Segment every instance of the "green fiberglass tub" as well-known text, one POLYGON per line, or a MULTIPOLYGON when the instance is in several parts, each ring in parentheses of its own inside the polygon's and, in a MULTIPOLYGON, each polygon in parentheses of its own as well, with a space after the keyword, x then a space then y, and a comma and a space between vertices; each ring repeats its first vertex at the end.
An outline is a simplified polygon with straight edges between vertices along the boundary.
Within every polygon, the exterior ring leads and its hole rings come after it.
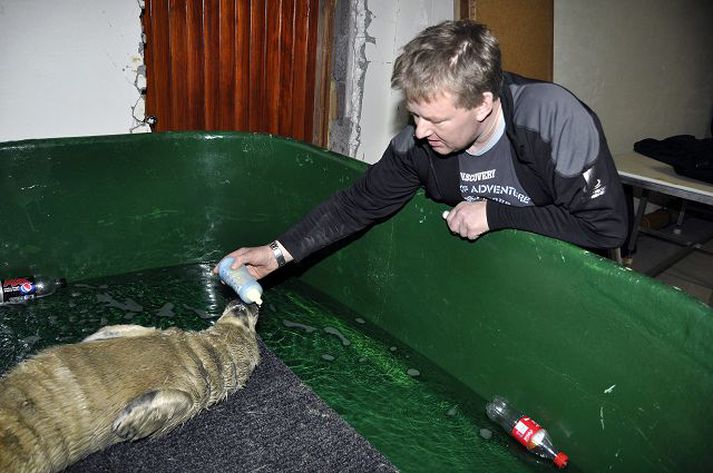
MULTIPOLYGON (((713 437, 713 313, 705 305, 659 283, 568 244, 524 232, 500 231, 470 243, 451 236, 440 217, 443 207, 418 194, 399 214, 355 239, 265 280, 265 314, 258 331, 265 341, 305 382, 403 471, 544 471, 553 467, 530 459, 484 416, 483 404, 495 394, 502 395, 547 427, 557 446, 569 454, 573 471, 710 471, 713 460, 709 439, 713 437)), ((199 327, 221 310, 221 304, 208 289, 210 265, 235 247, 265 244, 332 192, 349 184, 366 168, 363 163, 293 141, 262 135, 234 133, 168 133, 0 143, 0 216, 0 277, 38 273, 68 278, 74 303, 53 295, 28 306, 27 312, 3 311, 0 328, 3 369, 47 344, 72 341, 104 324, 130 319, 137 323, 199 327), (86 296, 89 302, 114 301, 110 316, 95 317, 80 301, 86 296), (176 293, 174 318, 161 313, 163 291, 176 293), (145 309, 132 311, 127 297, 145 309), (170 281, 170 287, 150 286, 157 281, 170 281), (54 304, 51 317, 41 310, 54 304)))

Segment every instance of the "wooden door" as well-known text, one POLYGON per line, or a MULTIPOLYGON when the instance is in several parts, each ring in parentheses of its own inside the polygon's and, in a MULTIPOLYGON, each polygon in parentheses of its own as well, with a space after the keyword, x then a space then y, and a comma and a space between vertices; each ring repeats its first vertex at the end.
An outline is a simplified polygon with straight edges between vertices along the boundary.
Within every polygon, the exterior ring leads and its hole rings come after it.
POLYGON ((456 0, 456 17, 472 19, 487 25, 499 41, 503 60, 503 69, 536 79, 551 81, 553 76, 554 7, 553 0, 456 0))
POLYGON ((326 98, 331 38, 331 16, 333 0, 147 0, 142 22, 146 36, 145 59, 147 80, 146 114, 158 117, 154 131, 181 130, 233 130, 267 132, 323 145, 327 133, 322 112, 326 98))

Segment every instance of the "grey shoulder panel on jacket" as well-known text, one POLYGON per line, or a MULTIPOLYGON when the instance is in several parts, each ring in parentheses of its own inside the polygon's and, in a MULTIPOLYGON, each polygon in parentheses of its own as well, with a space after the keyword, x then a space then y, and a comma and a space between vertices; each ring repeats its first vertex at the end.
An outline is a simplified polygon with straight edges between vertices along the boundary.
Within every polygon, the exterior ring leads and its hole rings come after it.
POLYGON ((550 145, 552 154, 550 158, 554 161, 557 173, 568 178, 580 174, 592 166, 600 151, 600 136, 593 117, 585 106, 571 93, 557 84, 544 82, 535 82, 524 84, 511 84, 510 89, 513 97, 514 109, 514 125, 538 134, 543 141, 550 145))
POLYGON ((395 152, 402 155, 407 153, 411 149, 415 146, 415 140, 414 136, 415 130, 414 126, 409 124, 400 131, 391 141, 391 146, 395 152))

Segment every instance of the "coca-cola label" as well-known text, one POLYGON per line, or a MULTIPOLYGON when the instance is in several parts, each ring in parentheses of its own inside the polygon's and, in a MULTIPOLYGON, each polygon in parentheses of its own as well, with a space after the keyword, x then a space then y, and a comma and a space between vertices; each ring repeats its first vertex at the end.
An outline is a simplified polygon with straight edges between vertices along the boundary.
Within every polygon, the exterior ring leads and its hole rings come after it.
POLYGON ((36 290, 36 286, 33 278, 28 278, 23 277, 19 278, 2 280, 2 297, 0 300, 4 303, 16 303, 25 301, 34 297, 36 290))
POLYGON ((541 426, 529 417, 523 416, 516 423, 511 433, 513 437, 517 439, 524 446, 529 449, 533 447, 530 442, 534 434, 541 430, 541 426))

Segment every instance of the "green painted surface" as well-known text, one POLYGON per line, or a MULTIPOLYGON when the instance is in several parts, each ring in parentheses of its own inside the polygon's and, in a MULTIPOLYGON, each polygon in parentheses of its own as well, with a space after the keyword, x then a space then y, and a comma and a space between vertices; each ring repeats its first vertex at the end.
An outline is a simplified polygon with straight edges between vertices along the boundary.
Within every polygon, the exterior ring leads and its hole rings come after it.
MULTIPOLYGON (((279 291, 285 279, 298 278, 429 360, 483 400, 500 393, 543 423, 581 471, 707 471, 713 460, 706 441, 713 433, 708 403, 713 397, 713 313, 703 304, 644 276, 622 269, 570 245, 534 235, 512 231, 497 232, 470 243, 452 237, 439 217, 443 207, 418 196, 398 215, 346 247, 265 282, 279 291)), ((233 248, 267 242, 319 201, 357 177, 364 167, 362 163, 295 142, 266 136, 243 134, 167 134, 17 142, 0 145, 2 238, 1 277, 30 272, 64 276, 73 281, 186 263, 214 261, 233 248)))
MULTIPOLYGON (((258 328, 261 337, 282 360, 342 416, 403 471, 428 473, 442 470, 445 464, 450 472, 520 472, 549 471, 549 465, 528 455, 487 419, 483 410, 485 401, 462 387, 443 371, 345 307, 295 279, 269 289, 269 300, 261 310, 258 328), (494 435, 485 438, 480 429, 486 429, 494 435)), ((197 330, 207 327, 234 294, 211 275, 211 266, 207 264, 189 264, 79 281, 51 296, 27 305, 0 307, 0 371, 41 348, 60 343, 78 342, 104 325, 132 323, 165 328, 174 326, 197 330)))

